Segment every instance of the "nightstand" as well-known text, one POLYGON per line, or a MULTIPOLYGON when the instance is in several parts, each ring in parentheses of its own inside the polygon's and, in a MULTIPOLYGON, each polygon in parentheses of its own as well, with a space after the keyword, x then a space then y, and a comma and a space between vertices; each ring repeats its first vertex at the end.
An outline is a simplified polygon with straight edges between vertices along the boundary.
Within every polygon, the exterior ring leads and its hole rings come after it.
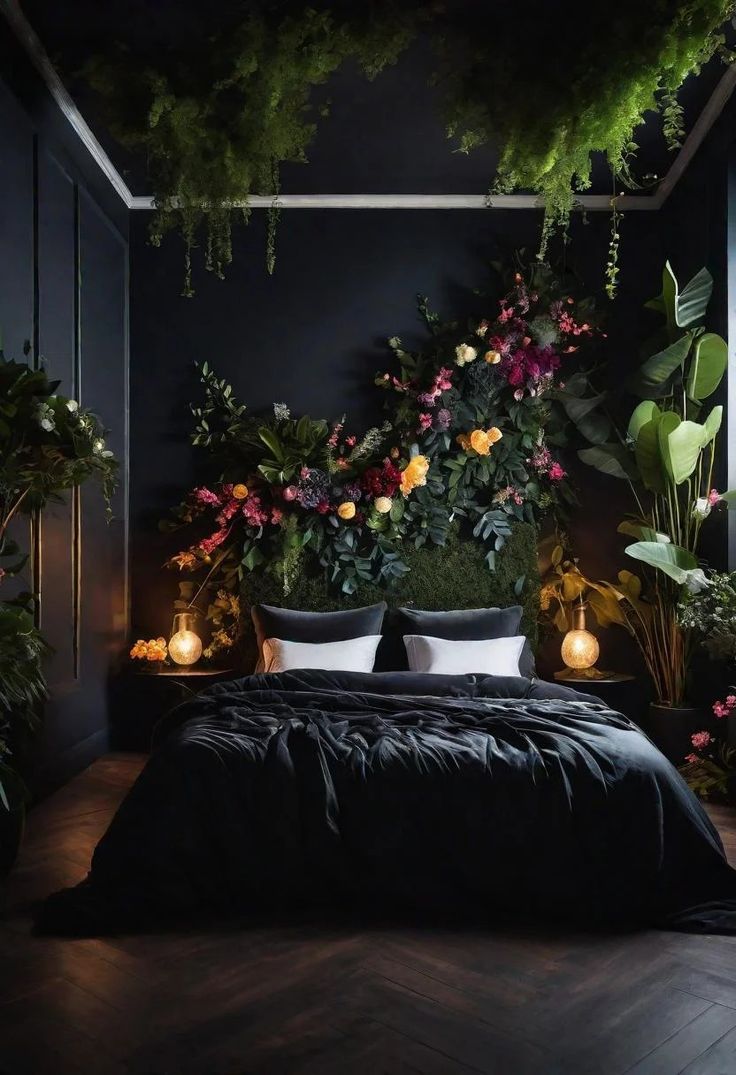
POLYGON ((214 683, 238 677, 238 673, 231 669, 199 669, 169 668, 153 673, 132 667, 126 669, 115 682, 111 702, 110 740, 112 750, 149 751, 153 730, 158 720, 175 707, 188 700, 214 683))
POLYGON ((583 693, 597 697, 612 710, 619 712, 638 724, 647 713, 649 700, 640 680, 633 675, 616 673, 601 679, 579 679, 565 678, 556 681, 563 685, 583 693))

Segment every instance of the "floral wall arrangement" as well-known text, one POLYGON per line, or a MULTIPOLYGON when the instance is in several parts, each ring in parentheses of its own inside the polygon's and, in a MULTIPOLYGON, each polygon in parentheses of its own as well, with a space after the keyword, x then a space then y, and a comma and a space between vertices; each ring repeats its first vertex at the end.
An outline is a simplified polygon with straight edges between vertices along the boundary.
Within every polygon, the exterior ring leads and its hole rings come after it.
POLYGON ((655 187, 658 178, 636 174, 637 130, 647 113, 660 113, 664 140, 674 152, 684 141, 684 111, 676 96, 683 82, 715 56, 733 61, 722 27, 733 13, 732 0, 689 0, 676 4, 658 0, 646 6, 628 1, 611 8, 579 3, 566 4, 564 22, 557 6, 535 0, 511 13, 491 5, 404 4, 398 0, 379 0, 371 5, 335 3, 332 11, 249 3, 239 19, 225 28, 213 23, 206 50, 198 39, 189 46, 155 50, 148 56, 122 50, 92 59, 84 73, 106 110, 111 131, 125 147, 145 154, 155 205, 150 238, 155 245, 172 229, 183 235, 186 261, 184 294, 191 295, 191 258, 201 242, 205 267, 220 276, 232 257, 231 225, 249 217, 248 195, 272 195, 266 256, 269 272, 274 266, 280 167, 287 162, 305 163, 319 122, 325 120, 330 104, 312 92, 349 62, 356 62, 371 79, 396 61, 420 35, 431 40, 435 58, 433 78, 452 148, 467 153, 487 144, 499 150, 498 174, 489 177, 490 194, 524 190, 541 195, 545 209, 540 246, 541 260, 554 233, 565 234, 578 194, 591 188, 592 156, 603 154, 610 176, 612 230, 607 265, 608 293, 616 294, 621 215, 617 198, 621 191, 655 187), (564 40, 564 62, 554 43, 564 40))
POLYGON ((542 264, 529 270, 513 272, 504 298, 488 303, 488 316, 472 323, 443 322, 422 298, 419 309, 430 334, 424 349, 409 353, 395 337, 389 341, 395 367, 376 376, 376 384, 385 394, 386 422, 361 434, 350 431, 344 417, 331 423, 307 416, 293 417, 285 403, 277 403, 267 418, 252 417, 229 385, 206 364, 201 368, 204 401, 191 407, 196 423, 191 443, 208 454, 213 481, 195 488, 175 512, 169 527, 191 526, 198 535, 170 559, 170 566, 194 576, 183 584, 179 607, 202 607, 216 627, 209 656, 234 642, 240 609, 231 596, 250 572, 265 571, 277 577, 286 596, 303 573, 319 568, 337 592, 349 596, 366 584, 389 588, 407 574, 406 549, 445 545, 452 528, 459 526, 482 546, 490 570, 516 523, 537 525, 545 515, 562 515, 574 497, 560 453, 572 422, 584 422, 597 401, 589 399, 587 378, 572 355, 597 335, 592 301, 576 299, 569 287, 542 264))

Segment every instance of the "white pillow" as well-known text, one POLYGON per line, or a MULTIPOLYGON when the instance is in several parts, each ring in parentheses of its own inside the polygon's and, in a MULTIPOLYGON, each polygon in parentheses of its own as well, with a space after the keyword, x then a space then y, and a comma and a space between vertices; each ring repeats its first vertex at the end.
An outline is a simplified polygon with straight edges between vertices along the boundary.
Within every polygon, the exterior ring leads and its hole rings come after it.
POLYGON ((269 673, 289 671, 295 669, 319 669, 339 671, 371 672, 374 666, 376 651, 382 635, 370 635, 352 639, 323 643, 304 643, 271 638, 264 640, 263 647, 264 670, 269 673))
POLYGON ((454 674, 477 673, 500 676, 520 677, 519 660, 526 638, 522 635, 483 640, 464 641, 450 640, 424 635, 404 635, 404 640, 410 669, 415 672, 442 674, 454 674))

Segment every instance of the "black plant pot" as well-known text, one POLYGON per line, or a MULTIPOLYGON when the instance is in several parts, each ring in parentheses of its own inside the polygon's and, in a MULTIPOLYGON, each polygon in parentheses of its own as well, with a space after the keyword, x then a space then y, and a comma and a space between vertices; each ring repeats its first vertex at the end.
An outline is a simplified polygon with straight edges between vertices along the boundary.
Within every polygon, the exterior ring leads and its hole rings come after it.
POLYGON ((0 883, 4 880, 14 865, 21 845, 25 823, 25 806, 15 804, 12 809, 8 811, 0 802, 0 883))
POLYGON ((682 765, 686 755, 693 751, 691 736, 696 732, 703 730, 714 731, 714 717, 697 707, 673 707, 652 703, 646 716, 641 722, 642 728, 663 754, 676 766, 682 765))

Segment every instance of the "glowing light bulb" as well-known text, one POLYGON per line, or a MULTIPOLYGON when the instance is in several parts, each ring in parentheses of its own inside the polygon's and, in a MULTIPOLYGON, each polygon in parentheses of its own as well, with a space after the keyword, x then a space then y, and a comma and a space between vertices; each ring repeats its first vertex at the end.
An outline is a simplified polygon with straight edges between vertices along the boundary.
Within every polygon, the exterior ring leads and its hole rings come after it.
POLYGON ((569 669, 580 670, 591 668, 598 659, 600 651, 598 642, 594 635, 585 629, 578 629, 567 632, 562 643, 561 654, 564 663, 569 669))
POLYGON ((202 642, 199 636, 193 629, 195 618, 192 613, 181 613, 174 616, 173 632, 168 645, 168 652, 173 662, 182 666, 191 666, 198 661, 202 653, 202 642))

